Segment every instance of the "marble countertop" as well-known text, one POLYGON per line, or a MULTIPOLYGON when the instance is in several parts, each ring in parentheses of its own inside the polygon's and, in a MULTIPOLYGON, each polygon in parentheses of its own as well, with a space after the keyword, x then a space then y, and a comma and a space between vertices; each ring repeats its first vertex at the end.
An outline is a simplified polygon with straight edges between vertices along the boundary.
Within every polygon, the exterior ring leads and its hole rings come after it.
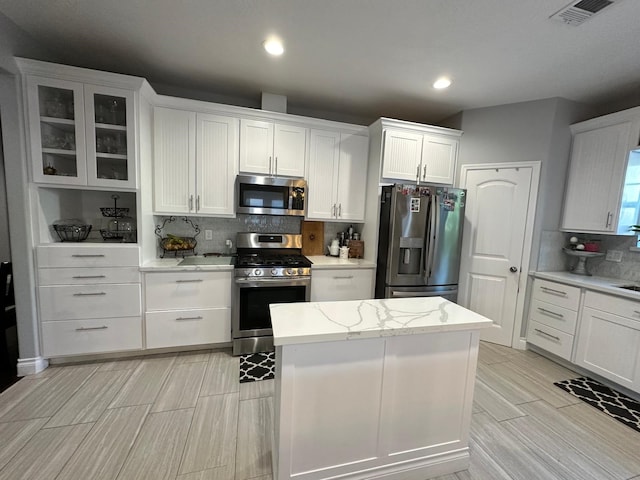
POLYGON ((640 285, 638 282, 630 281, 614 278, 595 276, 583 276, 564 271, 556 272, 531 272, 532 277, 548 280, 601 292, 640 301, 640 292, 620 288, 617 286, 626 285, 640 285))
POLYGON ((306 256, 313 264, 311 269, 322 269, 347 268, 357 268, 370 269, 376 267, 376 263, 368 260, 351 258, 353 259, 341 259, 337 257, 325 256, 306 256))
POLYGON ((295 303, 270 305, 273 329, 274 342, 275 346, 380 337, 478 329, 491 326, 492 322, 485 317, 440 297, 421 297, 417 298, 406 298, 352 301, 295 303))
POLYGON ((197 262, 201 260, 202 264, 192 265, 178 265, 184 258, 158 258, 145 263, 140 267, 140 271, 145 272, 170 271, 230 271, 234 269, 233 261, 234 257, 227 256, 215 257, 207 257, 197 256, 195 257, 187 257, 197 262))

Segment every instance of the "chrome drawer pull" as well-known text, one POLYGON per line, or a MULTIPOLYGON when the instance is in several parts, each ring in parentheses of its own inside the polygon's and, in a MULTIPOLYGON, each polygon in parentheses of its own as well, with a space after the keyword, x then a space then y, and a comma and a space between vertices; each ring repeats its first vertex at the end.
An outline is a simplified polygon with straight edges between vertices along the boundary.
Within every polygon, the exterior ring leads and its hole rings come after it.
POLYGON ((553 293, 558 295, 567 296, 567 294, 566 292, 557 290, 542 286, 543 287, 540 287, 542 290, 548 293, 553 293))
POLYGON ((96 258, 105 257, 105 255, 103 254, 72 254, 72 257, 77 258, 96 258))
POLYGON ((331 277, 336 280, 339 279, 352 279, 355 277, 351 276, 333 276, 335 277, 331 277))
POLYGON ((180 317, 176 318, 177 321, 192 320, 200 320, 204 318, 201 316, 196 316, 194 317, 180 317))
POLYGON ((102 325, 104 326, 94 327, 82 327, 74 329, 77 331, 84 331, 99 330, 103 330, 108 328, 108 326, 102 325))
POLYGON ((97 292, 93 293, 74 293, 73 296, 103 296, 107 294, 106 292, 97 292))
POLYGON ((559 337, 555 336, 543 331, 538 329, 534 329, 535 331, 544 336, 554 339, 559 342, 562 340, 559 337))
POLYGON ((193 279, 191 280, 176 280, 176 283, 196 283, 203 282, 203 280, 201 279, 193 279))
POLYGON ((538 310, 543 313, 550 315, 555 316, 559 318, 564 318, 564 316, 563 315, 546 309, 539 307, 538 306, 538 310))
POLYGON ((76 279, 91 279, 106 278, 106 276, 104 275, 89 275, 85 276, 74 276, 71 278, 76 279))

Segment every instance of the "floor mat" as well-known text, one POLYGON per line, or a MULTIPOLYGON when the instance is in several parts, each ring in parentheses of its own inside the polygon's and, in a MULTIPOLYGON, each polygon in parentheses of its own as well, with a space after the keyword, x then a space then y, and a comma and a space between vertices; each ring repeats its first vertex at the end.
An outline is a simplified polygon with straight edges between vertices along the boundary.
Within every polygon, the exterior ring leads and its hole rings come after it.
POLYGON ((640 402, 632 399, 593 380, 586 377, 581 377, 553 383, 555 385, 605 413, 622 423, 640 432, 640 402))
POLYGON ((242 355, 240 358, 240 383, 244 383, 263 380, 272 379, 274 378, 275 366, 275 352, 267 352, 265 353, 257 353, 242 355))

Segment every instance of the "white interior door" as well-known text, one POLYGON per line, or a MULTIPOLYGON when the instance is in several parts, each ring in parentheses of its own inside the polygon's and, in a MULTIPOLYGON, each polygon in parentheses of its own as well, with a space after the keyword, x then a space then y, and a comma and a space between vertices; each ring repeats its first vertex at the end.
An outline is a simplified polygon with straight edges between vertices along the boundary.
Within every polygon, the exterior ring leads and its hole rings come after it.
POLYGON ((532 179, 532 167, 463 169, 461 186, 467 189, 467 199, 461 263, 459 304, 485 316, 493 321, 493 328, 483 329, 480 339, 508 346, 512 345, 525 239, 525 232, 528 220, 529 202, 532 179))

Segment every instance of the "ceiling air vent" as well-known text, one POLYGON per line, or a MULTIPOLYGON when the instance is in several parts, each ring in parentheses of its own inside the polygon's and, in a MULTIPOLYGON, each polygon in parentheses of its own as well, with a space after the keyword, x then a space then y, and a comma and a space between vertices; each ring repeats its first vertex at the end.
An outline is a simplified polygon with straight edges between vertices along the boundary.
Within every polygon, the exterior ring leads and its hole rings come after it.
POLYGON ((583 23, 590 18, 615 2, 612 0, 582 0, 577 2, 573 2, 557 12, 550 17, 551 19, 561 21, 572 26, 577 26, 583 23))

